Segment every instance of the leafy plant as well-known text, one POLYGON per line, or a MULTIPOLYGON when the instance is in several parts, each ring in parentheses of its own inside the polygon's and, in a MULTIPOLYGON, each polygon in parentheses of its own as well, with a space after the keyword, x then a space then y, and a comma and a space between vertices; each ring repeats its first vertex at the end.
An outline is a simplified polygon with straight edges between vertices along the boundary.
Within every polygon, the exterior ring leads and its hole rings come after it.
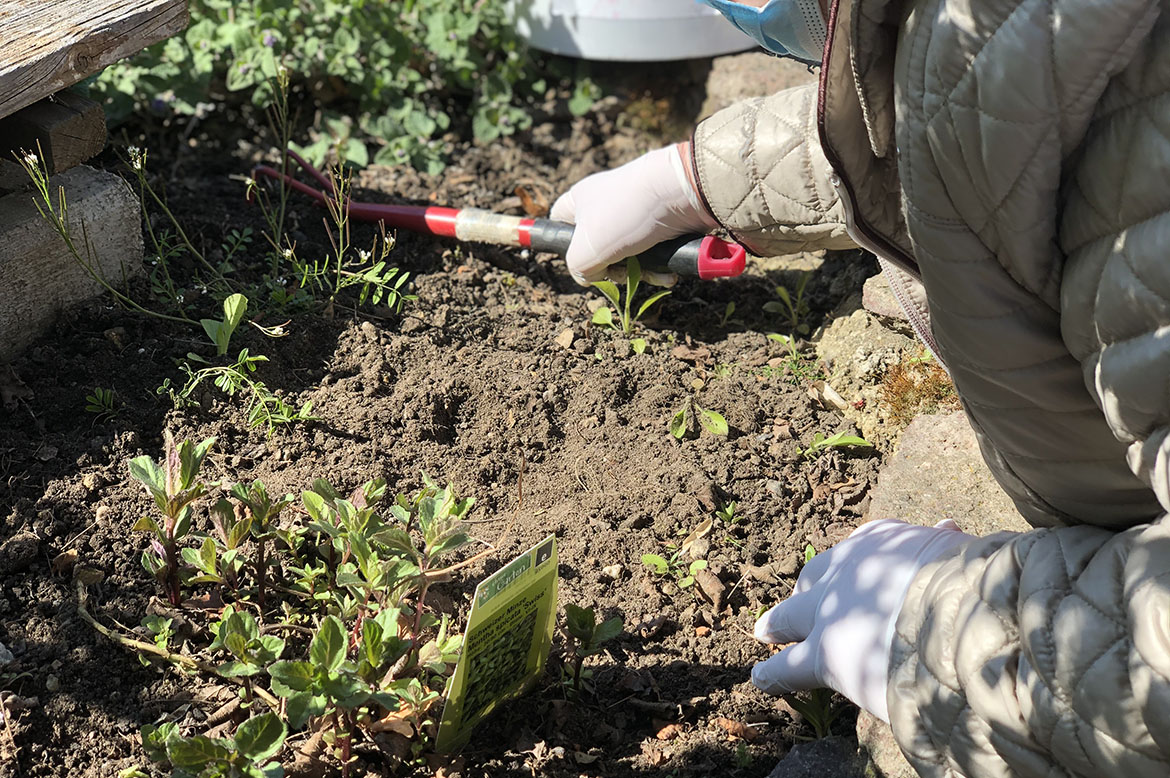
POLYGON ((873 444, 860 437, 840 432, 828 437, 817 431, 814 436, 808 448, 801 451, 802 457, 809 458, 829 449, 855 447, 872 448, 873 444))
POLYGON ((779 285, 774 289, 780 301, 767 302, 763 307, 766 312, 782 314, 788 327, 792 331, 806 336, 810 330, 806 320, 810 311, 808 303, 805 297, 805 292, 811 276, 810 272, 804 272, 800 277, 792 293, 783 285, 779 285))
POLYGON ((253 565, 257 583, 257 599, 261 609, 265 608, 265 597, 267 573, 269 563, 266 551, 270 540, 276 537, 276 522, 281 512, 295 502, 295 497, 289 493, 276 500, 271 498, 264 484, 259 480, 254 480, 251 485, 236 484, 231 487, 231 494, 246 510, 245 522, 257 545, 257 555, 253 565))
POLYGON ((168 430, 165 434, 165 456, 161 465, 146 455, 129 460, 130 475, 142 484, 153 498, 163 520, 161 524, 149 516, 144 516, 132 527, 136 531, 146 532, 152 536, 150 546, 142 555, 143 567, 163 583, 169 602, 177 607, 181 602, 178 543, 191 531, 192 503, 204 494, 205 486, 198 478, 202 463, 216 439, 210 437, 197 445, 185 440, 177 446, 168 430))
POLYGON ((225 607, 223 618, 211 628, 215 638, 208 650, 212 651, 221 648, 228 652, 230 658, 217 667, 217 671, 222 677, 243 679, 244 698, 247 703, 252 701, 251 678, 260 674, 281 656, 285 648, 285 641, 276 635, 262 635, 254 617, 246 611, 237 611, 230 605, 225 607))
POLYGON ((95 387, 90 395, 85 396, 86 404, 85 410, 96 415, 95 423, 114 418, 119 412, 115 405, 113 389, 99 387, 95 387))
POLYGON ((592 284, 613 304, 614 308, 600 307, 593 314, 592 323, 629 334, 633 327, 653 304, 670 294, 670 290, 661 290, 649 297, 633 312, 632 305, 642 278, 640 264, 635 256, 626 260, 626 268, 627 280, 624 298, 618 286, 610 281, 599 281, 592 284))
POLYGON ((233 738, 222 739, 197 736, 186 738, 179 736, 177 724, 146 725, 141 731, 143 747, 149 760, 171 767, 173 778, 282 778, 284 773, 280 763, 272 761, 283 745, 287 734, 287 728, 275 713, 264 713, 251 718, 239 725, 233 738))
POLYGON ((688 564, 681 559, 682 550, 674 552, 668 559, 656 554, 644 554, 641 558, 642 563, 651 569, 654 574, 661 576, 671 576, 677 579, 677 585, 683 589, 691 587, 694 583, 694 576, 698 571, 706 569, 708 565, 707 560, 694 560, 688 564))
POLYGON ((736 310, 736 303, 733 301, 729 301, 719 319, 719 326, 722 328, 727 327, 729 323, 736 321, 732 318, 736 310))
POLYGON ((597 622, 596 614, 593 608, 582 608, 571 603, 565 603, 567 633, 573 638, 573 688, 575 693, 579 695, 582 687, 582 668, 585 658, 600 653, 602 644, 616 637, 623 630, 623 620, 619 617, 613 617, 601 623, 597 622))
POLYGON ((225 298, 223 302, 223 316, 221 320, 207 319, 202 319, 200 323, 217 350, 217 356, 221 356, 227 353, 230 339, 245 315, 249 300, 242 294, 236 293, 225 298))
MULTIPOLYGON (((353 164, 411 165, 435 174, 443 168, 446 135, 463 121, 480 142, 527 129, 531 122, 524 103, 547 87, 528 78, 529 62, 502 4, 472 0, 414 0, 393 4, 368 0, 193 0, 187 31, 105 71, 91 89, 105 99, 112 122, 136 111, 157 115, 196 115, 210 100, 229 100, 244 110, 266 107, 278 99, 270 81, 284 69, 300 103, 319 116, 312 126, 316 139, 302 150, 317 164, 335 149, 353 164)), ((587 110, 597 93, 590 82, 581 81, 570 109, 587 110)))
POLYGON ((743 521, 744 517, 737 514, 738 502, 733 500, 716 508, 715 515, 725 524, 729 526, 733 526, 743 521))
POLYGON ((804 562, 806 565, 810 562, 815 558, 817 552, 814 546, 810 542, 806 547, 804 551, 804 562))
POLYGON ((831 726, 843 711, 843 707, 835 699, 832 691, 819 687, 804 694, 793 694, 786 697, 791 706, 814 730, 815 738, 819 739, 827 737, 831 734, 831 726))
POLYGON ((716 411, 705 409, 695 403, 693 399, 689 399, 679 411, 674 414, 669 425, 670 431, 675 438, 680 440, 687 436, 693 426, 693 420, 697 418, 700 425, 711 434, 725 436, 729 434, 729 427, 725 418, 716 411))

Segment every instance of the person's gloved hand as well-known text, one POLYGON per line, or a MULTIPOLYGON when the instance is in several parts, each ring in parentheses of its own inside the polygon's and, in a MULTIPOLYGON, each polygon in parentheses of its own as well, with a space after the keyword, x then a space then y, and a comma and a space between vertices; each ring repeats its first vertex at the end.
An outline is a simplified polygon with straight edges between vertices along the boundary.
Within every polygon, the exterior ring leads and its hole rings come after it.
POLYGON ((685 234, 706 234, 718 225, 702 203, 688 172, 690 164, 686 143, 650 152, 616 169, 588 176, 577 183, 557 200, 550 212, 550 219, 576 224, 573 239, 566 256, 568 268, 575 281, 582 285, 605 279, 608 267, 668 239, 685 234))
POLYGON ((776 695, 820 687, 833 689, 888 723, 886 695, 888 667, 895 623, 914 575, 924 566, 952 548, 973 540, 948 519, 931 528, 887 520, 880 520, 864 524, 841 543, 813 558, 802 570, 792 596, 770 609, 755 622, 755 638, 768 643, 796 643, 758 664, 752 670, 752 682, 763 691, 776 695))

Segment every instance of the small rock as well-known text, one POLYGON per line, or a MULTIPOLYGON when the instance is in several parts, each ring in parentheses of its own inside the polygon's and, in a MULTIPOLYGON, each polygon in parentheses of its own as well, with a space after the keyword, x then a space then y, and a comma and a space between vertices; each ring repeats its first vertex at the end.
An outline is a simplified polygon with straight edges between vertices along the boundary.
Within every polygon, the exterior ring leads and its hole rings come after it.
POLYGON ((613 581, 619 580, 621 578, 624 571, 624 566, 619 564, 614 564, 602 568, 602 578, 613 581))
POLYGON ((60 681, 56 675, 48 675, 45 680, 45 687, 48 692, 54 693, 60 690, 60 681))
POLYGON ((36 458, 43 462, 48 462, 57 457, 59 449, 55 446, 49 445, 43 445, 35 453, 36 458))
POLYGON ((884 274, 878 274, 866 280, 862 294, 862 303, 864 308, 874 314, 896 320, 907 321, 907 316, 894 295, 884 274))
POLYGON ((100 485, 100 481, 98 475, 94 473, 88 473, 83 476, 82 481, 83 486, 89 491, 95 491, 100 485))
POLYGON ((95 511, 95 519, 99 522, 105 522, 109 520, 112 509, 106 505, 99 505, 95 511))
POLYGON ((15 660, 14 654, 2 643, 0 643, 0 667, 7 665, 15 660))
POLYGON ((36 535, 29 532, 21 532, 0 545, 0 574, 9 574, 21 572, 28 568, 37 556, 39 548, 39 540, 36 535))
POLYGON ((781 498, 784 496, 784 488, 782 482, 775 480, 768 480, 765 485, 765 489, 771 494, 776 497, 781 498))
POLYGON ((840 736, 832 736, 795 745, 767 778, 853 778, 864 775, 865 759, 859 754, 854 740, 840 736))
POLYGON ((376 327, 369 320, 361 322, 360 326, 360 330, 369 337, 375 337, 377 333, 376 327))
POLYGON ((559 335, 557 337, 554 342, 561 347, 565 349, 571 348, 575 339, 575 332, 570 328, 565 330, 559 335))
POLYGON ((123 349, 125 346, 126 331, 124 327, 119 326, 105 330, 103 334, 106 339, 119 349, 123 349))

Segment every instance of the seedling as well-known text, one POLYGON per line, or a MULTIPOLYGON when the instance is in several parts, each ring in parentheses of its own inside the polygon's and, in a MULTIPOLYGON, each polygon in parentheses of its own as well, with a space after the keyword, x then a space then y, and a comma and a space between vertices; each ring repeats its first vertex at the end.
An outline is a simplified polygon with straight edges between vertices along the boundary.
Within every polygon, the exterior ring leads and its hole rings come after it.
POLYGON ((705 409, 697 405, 691 398, 684 405, 672 418, 669 426, 671 434, 676 438, 680 440, 687 436, 693 426, 693 421, 696 417, 703 428, 711 434, 725 436, 729 434, 729 427, 725 418, 716 411, 705 409))
POLYGON ((681 559, 682 551, 678 550, 669 559, 655 554, 644 554, 640 560, 655 574, 661 576, 670 575, 677 579, 677 585, 683 589, 691 587, 694 583, 694 576, 698 571, 706 569, 708 565, 706 560, 693 560, 689 565, 681 559))
POLYGON ((177 724, 167 723, 158 726, 148 725, 141 730, 144 751, 150 760, 171 767, 173 778, 283 778, 283 769, 279 762, 271 762, 283 745, 287 734, 286 726, 275 713, 265 713, 249 719, 240 725, 232 739, 216 739, 200 736, 185 738, 179 736, 177 724))
POLYGON ((812 274, 806 272, 801 275, 793 292, 783 285, 779 285, 774 289, 780 301, 767 302, 763 307, 766 312, 782 314, 785 318, 785 322, 791 330, 802 335, 808 334, 809 327, 805 320, 809 313, 809 306, 804 294, 812 274))
POLYGON ((637 308, 636 312, 632 312, 632 303, 642 278, 640 264, 636 258, 631 257, 626 262, 627 283, 624 298, 617 285, 610 281, 601 281, 593 283, 613 305, 614 309, 607 307, 598 308, 593 314, 592 323, 610 328, 628 334, 632 331, 634 325, 654 303, 669 295, 671 290, 662 290, 652 295, 637 308), (615 322, 615 309, 617 318, 615 322))
POLYGON ((806 565, 812 561, 815 557, 817 553, 815 548, 811 543, 806 545, 804 552, 804 562, 806 565))
MULTIPOLYGON (((155 615, 149 615, 142 618, 140 622, 157 647, 166 650, 170 639, 174 634, 172 627, 173 619, 163 617, 155 615)), ((143 666, 150 666, 150 662, 143 656, 139 654, 138 659, 143 666)))
POLYGON ((253 566, 257 582, 257 600, 262 611, 265 606, 265 594, 267 570, 269 564, 266 554, 268 542, 275 537, 276 521, 280 513, 295 501, 293 494, 287 494, 275 501, 270 497, 264 484, 260 480, 256 480, 249 486, 235 484, 231 490, 232 496, 246 508, 248 527, 257 544, 257 555, 253 566))
POLYGON ((573 689, 575 694, 580 695, 582 684, 582 666, 585 659, 600 652, 602 644, 616 637, 623 630, 623 620, 619 617, 612 617, 598 625, 594 608, 582 608, 567 602, 565 606, 567 632, 575 640, 573 667, 573 689))
POLYGON ((96 415, 95 424, 115 417, 120 412, 115 406, 113 389, 95 387, 92 393, 86 396, 86 405, 85 410, 96 415))
POLYGON ((737 515, 737 511, 738 505, 737 501, 732 501, 724 505, 718 507, 715 512, 716 516, 725 524, 729 526, 733 526, 743 521, 744 517, 741 515, 737 515))
POLYGON ((230 340, 246 312, 249 300, 242 294, 237 293, 229 296, 223 300, 223 316, 221 320, 207 319, 202 319, 200 323, 217 350, 217 356, 221 356, 227 353, 230 340))
POLYGON ((738 321, 731 318, 736 310, 736 305, 734 301, 729 301, 720 317, 719 324, 720 328, 725 328, 728 324, 738 321))
POLYGON ((165 435, 165 457, 161 466, 148 456, 141 456, 129 461, 130 475, 144 485, 154 499, 163 519, 162 526, 149 516, 143 516, 132 529, 152 534, 150 547, 142 553, 142 563, 146 570, 163 582, 168 599, 175 607, 181 603, 178 542, 189 533, 192 519, 192 503, 204 494, 205 486, 198 478, 200 468, 216 438, 209 438, 197 445, 185 440, 177 446, 168 430, 165 435))
POLYGON ((872 448, 873 444, 860 437, 839 432, 827 438, 822 433, 816 432, 808 449, 801 450, 801 455, 806 458, 810 458, 828 449, 857 447, 862 448, 872 448))
POLYGON ((833 692, 827 689, 820 688, 809 691, 806 695, 795 694, 785 697, 793 708, 813 729, 816 740, 828 737, 831 733, 831 726, 841 713, 844 708, 834 699, 833 692))

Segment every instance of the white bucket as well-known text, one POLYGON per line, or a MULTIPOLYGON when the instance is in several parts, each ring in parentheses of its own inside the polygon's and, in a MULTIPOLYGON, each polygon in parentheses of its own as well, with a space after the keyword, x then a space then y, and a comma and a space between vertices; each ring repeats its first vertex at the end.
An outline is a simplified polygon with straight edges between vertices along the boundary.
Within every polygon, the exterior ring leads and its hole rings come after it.
POLYGON ((715 10, 694 0, 508 0, 518 33, 538 49, 552 53, 594 60, 629 61, 662 61, 705 57, 745 50, 754 46, 755 42, 730 24, 715 10))

